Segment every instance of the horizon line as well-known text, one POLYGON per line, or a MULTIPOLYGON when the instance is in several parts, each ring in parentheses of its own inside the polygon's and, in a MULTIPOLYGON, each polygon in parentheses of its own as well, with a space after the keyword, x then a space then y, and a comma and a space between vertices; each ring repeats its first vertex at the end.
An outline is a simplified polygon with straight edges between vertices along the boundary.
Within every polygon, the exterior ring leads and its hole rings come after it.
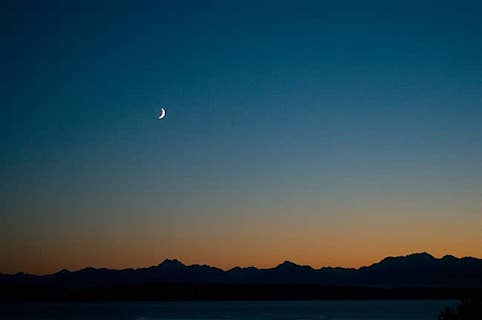
POLYGON ((234 269, 239 268, 243 269, 252 268, 260 270, 265 270, 274 269, 284 264, 292 264, 301 267, 308 267, 314 270, 319 270, 332 268, 333 269, 360 270, 360 269, 370 267, 387 259, 394 258, 406 258, 412 256, 419 256, 423 255, 428 256, 436 260, 441 260, 447 257, 451 257, 459 260, 467 258, 472 259, 482 259, 474 256, 464 256, 458 257, 452 254, 445 254, 439 257, 434 256, 426 251, 419 252, 414 252, 403 255, 393 256, 389 255, 369 264, 356 267, 352 267, 334 266, 328 265, 317 268, 307 264, 298 264, 290 260, 285 260, 271 267, 258 267, 254 265, 242 266, 237 265, 233 267, 224 269, 214 265, 197 263, 187 264, 176 258, 165 258, 158 264, 147 266, 119 268, 98 267, 88 266, 79 269, 71 270, 63 268, 58 271, 54 272, 41 274, 27 273, 21 271, 14 273, 6 273, 0 272, 0 275, 7 275, 9 276, 22 275, 45 276, 57 274, 63 272, 76 272, 88 269, 120 271, 125 270, 139 270, 157 267, 167 262, 167 263, 172 262, 181 264, 185 267, 200 266, 215 268, 224 272, 228 272, 234 269))

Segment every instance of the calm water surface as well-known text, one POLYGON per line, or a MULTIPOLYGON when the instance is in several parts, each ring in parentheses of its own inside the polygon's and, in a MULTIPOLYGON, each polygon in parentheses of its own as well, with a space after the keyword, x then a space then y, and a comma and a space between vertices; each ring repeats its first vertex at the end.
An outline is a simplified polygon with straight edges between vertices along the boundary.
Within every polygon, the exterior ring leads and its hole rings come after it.
POLYGON ((0 304, 0 319, 98 319, 134 319, 138 320, 159 319, 320 319, 343 320, 354 319, 358 320, 367 319, 386 319, 435 320, 440 310, 446 306, 454 306, 458 301, 412 301, 408 300, 394 301, 368 300, 370 301, 268 301, 192 302, 121 302, 99 303, 50 303, 46 304, 32 303, 0 304))

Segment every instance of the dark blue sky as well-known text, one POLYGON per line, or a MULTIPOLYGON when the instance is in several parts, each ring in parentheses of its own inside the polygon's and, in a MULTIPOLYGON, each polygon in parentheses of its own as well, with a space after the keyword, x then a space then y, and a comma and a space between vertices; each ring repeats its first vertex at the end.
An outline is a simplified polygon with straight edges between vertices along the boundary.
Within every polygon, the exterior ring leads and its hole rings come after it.
POLYGON ((151 1, 111 3, 49 1, 45 3, 13 1, 2 5, 2 48, 0 192, 1 196, 1 258, 0 271, 47 271, 87 265, 133 266, 157 262, 160 257, 177 257, 189 262, 266 265, 288 258, 316 265, 331 264, 358 265, 376 257, 418 250, 480 256, 482 153, 481 137, 482 105, 482 6, 476 1, 406 1, 389 4, 385 1, 297 2, 220 2, 151 1), (453 228, 463 233, 457 243, 443 237, 453 228), (168 111, 163 121, 155 120, 161 105, 168 111), (257 250, 246 251, 246 244, 253 242, 257 250), (327 245, 325 239, 335 239, 338 245, 327 245), (371 248, 354 250, 360 242, 371 248))

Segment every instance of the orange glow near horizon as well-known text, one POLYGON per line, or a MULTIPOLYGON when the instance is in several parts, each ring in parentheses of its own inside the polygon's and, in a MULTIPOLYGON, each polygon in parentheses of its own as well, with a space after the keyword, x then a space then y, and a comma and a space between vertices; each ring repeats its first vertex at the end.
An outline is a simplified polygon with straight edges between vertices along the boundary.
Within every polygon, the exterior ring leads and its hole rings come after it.
POLYGON ((335 218, 329 223, 321 223, 319 219, 313 216, 302 222, 288 217, 278 220, 277 225, 260 218, 255 225, 240 223, 222 224, 229 227, 216 228, 214 224, 202 223, 196 228, 187 225, 173 224, 168 232, 155 233, 152 225, 141 230, 129 232, 123 229, 113 230, 100 230, 87 239, 81 231, 76 231, 57 242, 58 235, 48 235, 44 238, 31 239, 29 245, 13 243, 5 247, 0 271, 6 273, 24 272, 39 274, 53 273, 62 269, 76 270, 86 267, 104 267, 117 269, 145 267, 158 264, 166 258, 179 260, 185 264, 209 264, 226 270, 236 266, 255 266, 259 268, 273 267, 286 260, 303 265, 310 265, 315 268, 327 266, 358 267, 372 264, 388 256, 396 256, 419 252, 427 252, 437 257, 449 254, 460 257, 467 256, 482 257, 482 247, 476 235, 480 227, 480 219, 474 216, 471 224, 467 221, 459 225, 446 223, 432 224, 428 233, 426 223, 420 220, 415 224, 414 217, 396 220, 392 217, 364 220, 360 218, 335 218), (342 227, 334 228, 340 222, 342 227), (450 234, 457 234, 455 238, 450 234))

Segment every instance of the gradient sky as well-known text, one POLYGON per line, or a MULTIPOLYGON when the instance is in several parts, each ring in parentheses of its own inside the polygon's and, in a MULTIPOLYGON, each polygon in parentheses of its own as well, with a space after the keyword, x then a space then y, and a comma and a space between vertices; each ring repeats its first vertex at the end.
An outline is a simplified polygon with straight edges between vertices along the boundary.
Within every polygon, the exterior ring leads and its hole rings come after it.
POLYGON ((237 265, 273 266, 286 259, 315 266, 361 266, 387 256, 425 250, 437 256, 447 254, 482 257, 482 7, 478 1, 363 1, 257 2, 166 1, 96 2, 42 1, 2 3, 1 11, 0 224, 0 272, 24 272, 45 273, 88 266, 120 268, 155 265, 165 258, 177 258, 186 263, 205 263, 227 268, 237 265), (165 120, 156 120, 161 104, 168 110, 165 120))

